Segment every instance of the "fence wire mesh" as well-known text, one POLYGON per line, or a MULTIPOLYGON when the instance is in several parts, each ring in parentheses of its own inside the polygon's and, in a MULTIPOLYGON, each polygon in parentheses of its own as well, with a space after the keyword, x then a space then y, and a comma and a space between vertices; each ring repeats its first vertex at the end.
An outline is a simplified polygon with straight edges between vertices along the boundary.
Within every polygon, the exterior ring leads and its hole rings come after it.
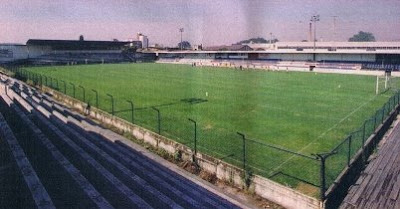
MULTIPOLYGON (((173 139, 193 149, 196 147, 198 151, 211 155, 238 167, 275 180, 291 187, 312 187, 311 195, 320 196, 321 179, 324 178, 327 186, 332 185, 343 169, 350 165, 355 154, 363 148, 365 142, 375 131, 377 127, 385 121, 400 102, 400 94, 397 90, 381 108, 377 110, 373 116, 365 121, 359 129, 351 133, 334 148, 330 151, 331 155, 325 160, 325 176, 321 176, 321 161, 314 156, 293 152, 284 148, 264 143, 256 139, 243 138, 237 132, 225 130, 221 136, 221 130, 225 129, 216 125, 211 126, 191 121, 187 118, 178 118, 174 115, 170 115, 164 108, 159 108, 160 114, 159 116, 156 108, 149 106, 134 106, 132 117, 132 108, 128 102, 118 98, 114 98, 114 115, 129 121, 134 120, 134 123, 152 131, 173 139)), ((79 100, 83 100, 83 90, 77 86, 66 81, 56 80, 48 76, 35 74, 19 69, 14 69, 16 77, 55 89, 79 100)), ((85 101, 93 106, 99 105, 99 109, 112 113, 112 100, 106 93, 93 90, 85 89, 86 97, 85 101)))

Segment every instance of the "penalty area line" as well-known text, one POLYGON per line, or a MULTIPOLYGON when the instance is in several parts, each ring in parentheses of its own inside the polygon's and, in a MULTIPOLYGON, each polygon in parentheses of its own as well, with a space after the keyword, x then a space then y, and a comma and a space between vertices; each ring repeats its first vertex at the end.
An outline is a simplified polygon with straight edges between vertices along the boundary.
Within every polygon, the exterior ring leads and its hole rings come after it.
MULTIPOLYGON (((375 96, 365 102, 356 108, 351 112, 345 116, 345 117, 338 121, 338 123, 337 123, 325 131, 321 134, 315 139, 305 146, 296 152, 300 153, 309 147, 316 141, 327 134, 329 132, 336 128, 336 127, 348 118, 359 110, 366 105, 372 101, 378 96, 376 94, 375 96)), ((273 169, 272 170, 270 173, 272 173, 279 169, 295 157, 295 155, 293 155, 273 169)))

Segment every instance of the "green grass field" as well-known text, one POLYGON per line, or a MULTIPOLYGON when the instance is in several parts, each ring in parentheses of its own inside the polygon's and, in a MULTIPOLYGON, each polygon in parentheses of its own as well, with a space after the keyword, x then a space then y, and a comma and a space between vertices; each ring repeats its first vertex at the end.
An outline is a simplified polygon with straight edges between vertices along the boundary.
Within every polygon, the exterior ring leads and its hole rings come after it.
MULTIPOLYGON (((91 88, 99 91, 99 107, 111 113, 111 103, 107 93, 114 96, 116 115, 130 121, 131 117, 130 106, 126 100, 132 100, 135 105, 135 123, 152 130, 157 131, 157 122, 156 113, 151 107, 159 108, 161 113, 161 134, 193 147, 194 126, 187 118, 196 119, 198 126, 198 146, 201 151, 218 157, 242 167, 242 139, 236 132, 244 133, 247 138, 289 149, 307 155, 314 153, 329 151, 350 133, 360 127, 365 119, 373 115, 389 98, 394 93, 391 91, 375 96, 376 77, 365 76, 292 72, 241 71, 230 69, 205 67, 197 68, 185 65, 159 64, 109 64, 107 65, 87 65, 26 68, 30 71, 58 79, 60 92, 64 92, 64 84, 61 80, 67 83, 67 94, 72 96, 72 82, 76 87, 76 98, 83 100, 83 92, 79 85, 86 89, 86 101, 95 106, 95 95, 91 88)), ((301 178, 318 185, 319 162, 297 157, 250 141, 246 149, 248 167, 254 172, 268 177, 279 171, 301 178)), ((303 184, 294 179, 282 176, 274 176, 275 180, 301 190, 303 184)), ((334 169, 337 174, 344 167, 338 166, 334 169)))

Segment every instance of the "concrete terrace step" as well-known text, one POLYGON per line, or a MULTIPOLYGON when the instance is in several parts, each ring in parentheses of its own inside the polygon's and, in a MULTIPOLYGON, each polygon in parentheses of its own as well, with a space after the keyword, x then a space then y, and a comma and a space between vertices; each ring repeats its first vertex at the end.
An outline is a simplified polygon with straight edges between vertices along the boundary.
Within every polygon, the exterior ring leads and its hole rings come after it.
MULTIPOLYGON (((154 171, 142 166, 134 161, 131 160, 129 156, 127 156, 123 153, 118 150, 115 145, 111 144, 107 139, 101 138, 93 133, 91 134, 87 132, 82 131, 79 126, 69 123, 68 125, 76 130, 80 130, 80 133, 85 136, 85 138, 91 141, 110 155, 133 172, 148 182, 153 186, 167 195, 171 198, 183 205, 188 204, 197 207, 205 207, 218 206, 218 204, 208 204, 205 198, 201 200, 203 201, 198 202, 201 197, 200 195, 195 195, 193 188, 186 188, 179 185, 184 183, 177 181, 173 185, 164 178, 157 174, 158 171, 154 171)), ((171 178, 171 176, 167 175, 166 178, 171 178)))
MULTIPOLYGON (((50 96, 41 93, 35 89, 21 82, 11 79, 7 82, 12 86, 10 96, 17 105, 12 108, 25 126, 30 130, 22 136, 34 141, 30 143, 24 142, 25 149, 30 149, 29 153, 35 165, 48 157, 49 164, 38 168, 41 172, 47 167, 50 171, 52 166, 59 171, 48 177, 44 175, 39 175, 40 179, 43 178, 45 188, 53 188, 48 194, 56 196, 55 207, 61 206, 62 201, 69 202, 58 197, 58 193, 48 181, 56 176, 72 185, 75 189, 76 201, 82 200, 86 204, 85 208, 180 208, 239 208, 228 201, 212 193, 215 189, 208 190, 193 182, 134 150, 125 143, 126 139, 107 129, 104 129, 94 122, 82 115, 72 111, 67 107, 59 103, 50 96), (32 158, 36 150, 37 159, 32 158), (32 144, 32 148, 28 147, 32 144)), ((66 196, 72 197, 73 195, 66 191, 66 196)))
POLYGON ((43 185, 34 169, 26 156, 24 151, 15 137, 2 114, 0 114, 0 135, 1 139, 6 140, 18 167, 31 193, 33 199, 37 207, 44 208, 55 208, 52 200, 43 185))
MULTIPOLYGON (((159 178, 163 179, 168 185, 174 185, 178 189, 189 195, 195 199, 201 198, 203 202, 204 201, 210 206, 217 207, 221 205, 228 204, 228 202, 220 198, 216 198, 215 196, 210 196, 208 191, 183 177, 177 174, 165 167, 160 165, 144 156, 140 153, 134 150, 133 150, 122 142, 117 139, 114 143, 109 140, 104 138, 100 133, 108 132, 108 130, 103 130, 99 127, 93 127, 92 131, 85 131, 86 138, 92 141, 100 146, 105 150, 112 155, 117 159, 119 159, 121 163, 125 164, 128 168, 137 170, 138 175, 159 178), (94 132, 93 129, 97 128, 98 130, 94 132)), ((76 126, 78 124, 70 124, 74 122, 72 122, 68 125, 72 126, 76 126)))
MULTIPOLYGON (((190 194, 194 199, 201 198, 203 203, 208 207, 218 207, 223 204, 227 204, 227 201, 223 201, 219 198, 214 198, 211 196, 203 196, 209 191, 202 191, 204 189, 190 182, 186 179, 182 178, 174 178, 180 176, 173 173, 166 173, 162 170, 158 169, 154 169, 153 171, 149 171, 148 168, 141 166, 133 161, 130 163, 124 165, 131 168, 131 170, 137 174, 139 174, 141 178, 146 179, 150 182, 153 177, 157 179, 162 179, 166 182, 159 181, 152 184, 155 187, 164 191, 167 195, 178 194, 183 193, 178 190, 172 187, 176 187, 182 190, 184 194, 190 194), (159 187, 167 183, 170 187, 168 188, 159 187), (188 184, 184 183, 188 182, 188 184)), ((90 139, 94 138, 86 131, 83 131, 82 127, 76 124, 84 123, 93 127, 93 123, 88 124, 86 119, 82 115, 76 114, 71 115, 69 111, 61 110, 65 112, 63 112, 61 117, 70 116, 68 119, 70 126, 72 122, 79 127, 73 126, 74 130, 85 136, 86 139, 90 139), (83 121, 76 120, 78 119, 83 120, 83 121)), ((121 152, 115 148, 121 147, 109 143, 108 150, 103 148, 109 154, 113 157, 117 159, 120 163, 131 161, 126 157, 116 156, 115 153, 121 152), (113 152, 110 153, 110 147, 115 147, 113 152)), ((189 203, 193 204, 192 198, 187 195, 180 195, 178 199, 173 199, 178 202, 182 198, 186 198, 189 203)), ((71 139, 78 137, 76 135, 70 135, 71 139)), ((134 157, 139 161, 144 161, 139 157, 134 157)), ((102 139, 101 142, 106 143, 107 139, 102 139)), ((126 156, 131 153, 125 151, 126 156)), ((65 127, 60 124, 59 127, 61 128, 65 127)), ((47 106, 46 109, 51 109, 51 107, 47 106)), ((53 103, 53 107, 57 105, 56 103, 53 103)), ((53 114, 58 111, 53 110, 53 114)), ((49 105, 49 103, 45 103, 44 105, 49 105)), ((62 119, 63 122, 67 119, 62 119)), ((107 132, 109 130, 102 130, 107 132)), ((154 164, 152 167, 155 168, 154 164)))
POLYGON ((46 148, 51 154, 54 159, 58 161, 58 162, 64 169, 74 180, 76 184, 80 187, 86 198, 91 200, 94 204, 93 206, 100 208, 113 208, 107 201, 90 183, 79 171, 79 170, 72 165, 59 151, 51 142, 40 130, 35 124, 31 122, 29 118, 17 107, 13 107, 18 116, 20 117, 24 124, 28 126, 33 131, 36 138, 41 142, 42 146, 46 148))
POLYGON ((400 172, 400 128, 400 123, 397 123, 394 127, 383 145, 379 149, 375 157, 368 165, 357 181, 356 184, 351 187, 340 208, 396 208, 400 208, 400 199, 399 195, 400 189, 400 180, 399 176, 400 172))
MULTIPOLYGON (((83 149, 87 152, 101 164, 109 170, 129 187, 144 199, 148 203, 154 204, 154 207, 171 208, 180 208, 180 206, 164 194, 160 192, 156 189, 150 185, 144 180, 128 169, 116 160, 93 144, 71 128, 62 123, 59 119, 52 118, 51 121, 77 144, 83 149)), ((190 207, 194 207, 191 204, 190 207)))
MULTIPOLYGON (((116 158, 118 162, 125 163, 125 167, 130 167, 131 171, 143 178, 153 186, 160 190, 164 193, 185 206, 185 204, 193 204, 189 207, 197 206, 198 203, 192 199, 202 198, 205 207, 218 207, 225 202, 212 197, 204 196, 205 192, 201 192, 197 191, 202 187, 196 186, 191 182, 189 188, 185 183, 189 180, 180 178, 175 179, 171 178, 179 175, 169 173, 159 174, 162 170, 158 169, 151 171, 133 161, 131 161, 126 157, 117 154, 120 150, 115 149, 120 146, 111 145, 105 145, 107 139, 100 140, 101 144, 106 146, 106 148, 100 145, 106 152, 116 158), (182 190, 183 192, 173 187, 175 186, 182 190), (170 181, 165 181, 166 176, 170 181), (184 194, 191 194, 187 195, 184 194)), ((60 117, 70 116, 68 125, 71 125, 71 122, 75 121, 75 124, 80 124, 77 118, 86 122, 85 117, 75 113, 76 114, 71 115, 70 111, 67 111, 63 108, 54 108, 52 113, 59 112, 54 109, 64 111, 60 114, 56 114, 60 117)), ((92 136, 85 131, 78 125, 74 126, 72 124, 73 130, 66 130, 65 133, 70 133, 71 139, 80 138, 79 133, 87 139, 92 139, 97 137, 92 136), (71 132, 76 132, 78 133, 71 134, 71 132)), ((47 109, 51 109, 50 104, 52 107, 59 106, 55 103, 51 104, 47 102, 48 103, 42 103, 47 109)), ((62 123, 57 126, 61 129, 68 129, 62 123)), ((62 121, 66 121, 66 118, 63 118, 62 121)), ((141 158, 135 157, 139 160, 141 158)))
POLYGON ((53 142, 60 150, 74 164, 89 180, 109 201, 114 207, 127 207, 130 205, 135 206, 138 208, 151 208, 147 203, 136 194, 128 187, 86 152, 56 127, 46 118, 35 111, 35 117, 34 121, 38 126, 43 127, 42 131, 46 132, 54 140, 53 142))
MULTIPOLYGON (((102 201, 101 196, 96 196, 97 194, 88 188, 82 191, 81 185, 88 187, 87 182, 83 181, 77 183, 74 179, 83 180, 76 175, 79 173, 69 173, 64 170, 63 165, 68 166, 67 162, 59 162, 58 160, 60 156, 54 158, 51 152, 55 152, 56 148, 52 147, 50 151, 47 147, 43 145, 33 132, 30 127, 23 123, 25 122, 14 113, 10 118, 16 121, 11 123, 14 127, 13 131, 18 132, 17 137, 22 147, 26 152, 28 158, 36 172, 40 180, 49 194, 56 208, 111 208, 104 201, 96 205, 90 200, 95 200, 98 202, 102 201), (24 129, 24 133, 20 131, 24 129)), ((14 109, 17 107, 13 106, 11 107, 14 109)))

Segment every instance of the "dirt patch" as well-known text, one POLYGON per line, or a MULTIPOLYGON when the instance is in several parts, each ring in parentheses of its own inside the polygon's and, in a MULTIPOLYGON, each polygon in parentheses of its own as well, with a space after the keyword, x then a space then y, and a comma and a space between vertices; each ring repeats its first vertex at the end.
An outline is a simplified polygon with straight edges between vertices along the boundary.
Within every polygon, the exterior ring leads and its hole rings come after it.
POLYGON ((203 129, 204 130, 210 130, 214 127, 210 124, 207 124, 203 129))
POLYGON ((316 187, 305 183, 300 182, 297 186, 296 190, 301 191, 302 191, 302 193, 306 194, 313 197, 317 197, 319 193, 319 188, 316 187))
POLYGON ((200 173, 200 169, 198 165, 196 163, 189 161, 185 161, 187 162, 183 162, 180 166, 190 173, 198 175, 200 173))
POLYGON ((232 187, 229 183, 221 181, 218 180, 215 184, 217 186, 223 190, 225 192, 235 196, 235 198, 239 199, 243 202, 245 202, 258 208, 264 208, 279 209, 283 209, 285 208, 277 204, 267 200, 263 198, 258 195, 250 193, 244 190, 238 188, 232 187))
POLYGON ((217 184, 216 183, 218 179, 215 174, 211 174, 207 172, 201 171, 199 175, 201 178, 213 184, 217 184))

